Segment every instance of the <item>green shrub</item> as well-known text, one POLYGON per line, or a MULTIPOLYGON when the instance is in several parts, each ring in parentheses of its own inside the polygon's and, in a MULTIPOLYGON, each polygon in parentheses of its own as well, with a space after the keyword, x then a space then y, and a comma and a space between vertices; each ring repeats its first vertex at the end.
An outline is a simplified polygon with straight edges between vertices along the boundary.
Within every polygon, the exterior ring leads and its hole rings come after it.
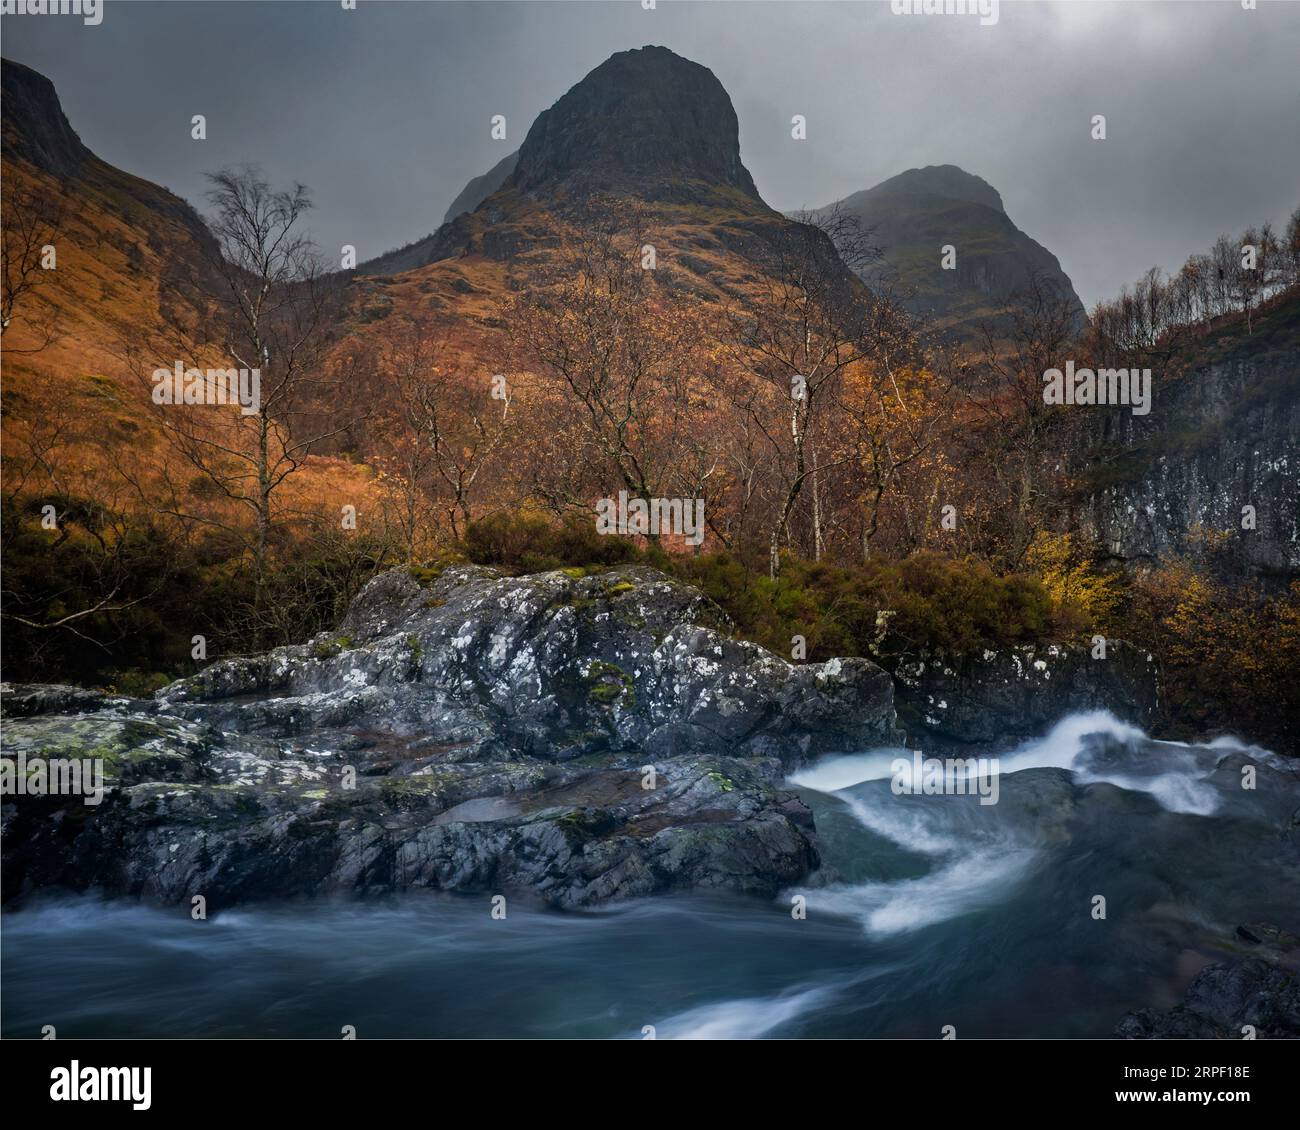
POLYGON ((130 669, 113 673, 107 681, 106 688, 109 692, 136 698, 150 698, 155 691, 173 681, 171 677, 161 672, 150 672, 130 669))
POLYGON ((612 566, 641 560, 644 555, 630 539, 597 534, 593 520, 574 517, 555 523, 540 515, 501 512, 470 524, 466 532, 464 549, 467 557, 476 564, 495 566, 512 573, 529 573, 569 567, 612 566))
MULTIPOLYGON (((192 636, 206 636, 209 660, 303 640, 334 629, 353 596, 370 577, 394 563, 393 546, 364 536, 286 535, 278 541, 258 611, 250 562, 238 543, 206 534, 184 541, 142 518, 129 522, 89 500, 61 499, 63 537, 41 529, 37 511, 5 507, 6 677, 19 681, 71 681, 148 693, 159 680, 189 674, 201 663, 191 658, 192 636), (77 632, 30 627, 94 605, 112 590, 118 610, 76 620, 77 632), (103 646, 86 646, 87 635, 103 646)), ((555 522, 536 514, 500 513, 470 524, 463 549, 466 559, 517 574, 562 568, 579 578, 625 563, 646 563, 699 588, 730 616, 738 633, 790 658, 793 635, 806 638, 806 660, 865 654, 890 667, 902 656, 926 649, 959 658, 982 649, 1051 639, 1056 608, 1039 582, 1026 576, 999 576, 983 565, 933 554, 847 565, 784 559, 780 578, 770 580, 765 557, 725 552, 704 555, 668 554, 657 545, 597 534, 591 517, 555 522)), ((431 584, 455 555, 409 569, 418 582, 431 584)), ((333 652, 351 643, 332 636, 322 650, 333 652)), ((630 591, 626 582, 609 581, 610 594, 630 591)))

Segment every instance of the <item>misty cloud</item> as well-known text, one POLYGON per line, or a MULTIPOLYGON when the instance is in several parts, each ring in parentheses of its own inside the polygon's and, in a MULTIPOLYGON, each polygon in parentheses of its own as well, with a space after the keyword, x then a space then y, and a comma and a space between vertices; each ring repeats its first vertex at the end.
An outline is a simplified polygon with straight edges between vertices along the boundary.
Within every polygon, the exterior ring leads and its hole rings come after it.
POLYGON ((362 260, 430 233, 463 185, 517 147, 536 115, 613 52, 654 42, 710 67, 730 93, 740 118, 742 154, 768 204, 783 210, 826 203, 915 166, 954 163, 996 186, 1014 223, 1056 253, 1088 305, 1155 264, 1172 269, 1221 234, 1267 219, 1280 226, 1298 202, 1300 181, 1300 6, 1265 2, 1251 12, 1232 2, 1002 2, 997 25, 982 27, 977 17, 895 17, 886 3, 691 3, 663 0, 650 12, 633 0, 605 3, 361 3, 354 12, 322 3, 109 3, 98 27, 75 20, 5 17, 5 54, 50 75, 83 142, 106 159, 202 204, 204 170, 255 160, 276 180, 302 180, 314 191, 313 232, 326 250, 354 244, 362 260), (208 117, 208 141, 192 142, 188 122, 198 112, 208 117), (498 113, 508 120, 507 140, 492 141, 489 120, 498 113), (1091 141, 1089 119, 1107 115, 1108 140, 1091 141), (792 115, 808 118, 808 140, 790 140, 792 115))

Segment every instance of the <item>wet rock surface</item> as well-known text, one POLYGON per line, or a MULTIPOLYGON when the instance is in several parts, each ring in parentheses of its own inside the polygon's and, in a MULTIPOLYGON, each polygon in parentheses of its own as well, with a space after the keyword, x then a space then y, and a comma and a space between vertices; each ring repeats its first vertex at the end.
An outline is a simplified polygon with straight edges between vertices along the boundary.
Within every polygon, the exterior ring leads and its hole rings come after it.
POLYGON ((477 567, 455 567, 435 576, 396 569, 375 579, 359 595, 337 631, 259 656, 225 660, 159 691, 154 701, 107 697, 69 687, 6 687, 5 757, 99 759, 107 791, 98 805, 77 796, 8 796, 4 805, 5 896, 57 886, 180 903, 202 894, 211 906, 264 898, 428 888, 497 892, 526 891, 561 906, 581 906, 688 886, 772 895, 819 864, 810 812, 782 784, 789 768, 817 755, 897 742, 890 679, 869 660, 847 659, 794 667, 754 644, 732 639, 726 617, 698 591, 641 566, 585 575, 580 569, 513 578, 477 567))
POLYGON ((1300 937, 1268 924, 1254 923, 1237 927, 1233 947, 1243 954, 1240 960, 1212 964, 1201 970, 1188 989, 1183 1003, 1165 1012, 1145 1009, 1126 1015, 1116 1028, 1116 1035, 1125 1039, 1240 1039, 1244 1038, 1283 1039, 1300 1038, 1300 937))
POLYGON ((941 657, 922 656, 898 663, 894 673, 900 720, 913 744, 980 743, 1039 734, 1068 713, 1105 708, 1122 720, 1150 730, 1159 704, 1158 669, 1153 655, 1118 640, 1107 640, 1105 658, 1094 658, 1090 648, 1076 645, 1027 646, 999 652, 986 651, 961 665, 941 657))

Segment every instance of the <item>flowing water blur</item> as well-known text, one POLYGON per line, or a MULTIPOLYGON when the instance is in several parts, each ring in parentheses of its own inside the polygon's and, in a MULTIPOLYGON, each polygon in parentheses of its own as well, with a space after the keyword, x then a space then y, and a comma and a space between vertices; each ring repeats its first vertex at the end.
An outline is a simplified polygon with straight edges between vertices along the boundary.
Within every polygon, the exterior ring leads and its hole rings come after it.
POLYGON ((770 902, 699 895, 659 898, 588 913, 555 913, 512 899, 504 922, 490 919, 488 898, 418 894, 392 900, 255 905, 192 922, 187 907, 164 909, 84 898, 43 899, 3 915, 3 1035, 36 1037, 46 1024, 68 1037, 338 1037, 348 1024, 362 1037, 638 1038, 652 1024, 658 1037, 936 1037, 950 1024, 960 1037, 1106 1037, 1128 1009, 1173 1006, 1199 967, 1222 956, 1236 924, 1263 920, 1300 933, 1300 850, 1294 830, 1300 783, 1293 768, 1264 751, 1225 739, 1203 747, 1153 741, 1103 713, 1069 716, 1044 738, 1002 753, 997 804, 981 805, 977 796, 896 796, 889 766, 903 751, 875 751, 826 760, 792 779, 815 809, 827 874, 770 902), (807 920, 790 915, 795 895, 807 896, 807 920), (1242 789, 1243 767, 1258 776, 1256 789, 1242 789), (1104 921, 1091 913, 1097 895, 1107 899, 1104 921))

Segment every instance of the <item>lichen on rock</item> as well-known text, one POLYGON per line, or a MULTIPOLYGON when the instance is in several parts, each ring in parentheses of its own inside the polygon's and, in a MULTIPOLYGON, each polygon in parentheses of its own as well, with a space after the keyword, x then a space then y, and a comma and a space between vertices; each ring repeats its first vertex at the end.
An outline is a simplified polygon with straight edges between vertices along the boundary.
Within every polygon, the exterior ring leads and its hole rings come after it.
POLYGON ((684 887, 722 888, 771 896, 819 865, 811 815, 783 785, 788 769, 811 757, 897 742, 890 677, 864 658, 795 667, 755 644, 735 639, 726 616, 697 590, 642 565, 597 572, 562 570, 513 578, 484 567, 452 566, 431 571, 392 570, 372 580, 356 598, 336 631, 258 656, 223 660, 158 691, 153 702, 100 696, 67 688, 6 688, 7 740, 92 757, 97 744, 119 746, 104 803, 81 812, 68 797, 25 798, 5 806, 5 895, 57 886, 181 902, 201 893, 215 906, 257 898, 410 889, 525 890, 559 906, 578 906, 684 887))

